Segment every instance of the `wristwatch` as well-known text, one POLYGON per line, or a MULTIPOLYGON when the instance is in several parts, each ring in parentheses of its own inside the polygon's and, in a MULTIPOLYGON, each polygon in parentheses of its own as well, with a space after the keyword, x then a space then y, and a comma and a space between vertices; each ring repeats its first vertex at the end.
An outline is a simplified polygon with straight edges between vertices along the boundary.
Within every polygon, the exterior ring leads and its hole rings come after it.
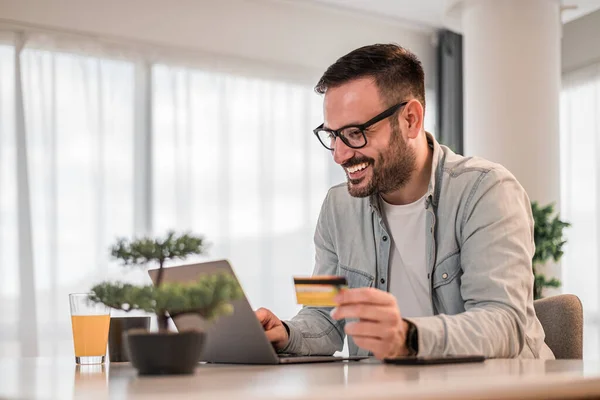
POLYGON ((418 330, 415 324, 409 321, 406 321, 409 327, 406 336, 406 346, 409 352, 409 356, 417 356, 419 348, 418 337, 418 330))
POLYGON ((286 330, 288 336, 288 340, 290 336, 290 329, 288 325, 283 321, 282 322, 281 320, 282 324, 286 330))

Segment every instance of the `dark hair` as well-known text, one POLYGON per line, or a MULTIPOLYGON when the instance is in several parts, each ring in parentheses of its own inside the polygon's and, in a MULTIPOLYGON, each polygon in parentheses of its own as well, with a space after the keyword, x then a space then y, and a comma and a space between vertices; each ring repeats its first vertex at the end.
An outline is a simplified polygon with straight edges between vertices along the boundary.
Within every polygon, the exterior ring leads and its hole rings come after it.
POLYGON ((408 50, 395 44, 375 44, 359 48, 341 57, 327 69, 315 87, 317 93, 323 94, 330 88, 337 87, 356 79, 370 77, 374 79, 380 94, 389 106, 399 102, 407 100, 408 95, 417 98, 425 109, 424 71, 418 58, 408 50))

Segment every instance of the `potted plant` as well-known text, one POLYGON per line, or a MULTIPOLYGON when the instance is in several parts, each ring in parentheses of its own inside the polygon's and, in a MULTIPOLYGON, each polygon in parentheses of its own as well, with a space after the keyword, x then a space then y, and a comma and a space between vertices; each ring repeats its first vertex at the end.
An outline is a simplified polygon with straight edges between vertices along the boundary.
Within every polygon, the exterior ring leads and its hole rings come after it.
POLYGON ((545 275, 537 271, 536 267, 544 264, 551 259, 555 262, 559 261, 564 253, 562 249, 566 241, 563 235, 563 229, 570 226, 570 224, 560 220, 558 215, 553 216, 554 212, 554 205, 550 204, 542 207, 535 201, 531 203, 534 222, 534 233, 535 251, 532 262, 534 277, 534 299, 538 299, 542 298, 542 292, 545 287, 550 287, 559 288, 562 282, 555 278, 547 279, 545 275))
POLYGON ((203 253, 205 245, 203 237, 188 234, 180 234, 170 231, 162 238, 119 239, 111 249, 111 255, 125 266, 145 266, 151 263, 159 264, 155 285, 138 286, 120 282, 103 282, 91 288, 90 301, 100 302, 112 308, 125 311, 140 310, 156 314, 158 325, 158 332, 151 332, 144 330, 131 330, 126 333, 126 341, 132 364, 140 374, 181 374, 192 373, 199 360, 204 340, 204 333, 197 330, 178 332, 169 331, 168 319, 185 314, 197 314, 207 321, 232 312, 232 306, 230 302, 242 296, 242 291, 234 277, 224 273, 203 275, 195 282, 183 283, 163 282, 165 261, 176 259, 184 259, 191 255, 203 253))

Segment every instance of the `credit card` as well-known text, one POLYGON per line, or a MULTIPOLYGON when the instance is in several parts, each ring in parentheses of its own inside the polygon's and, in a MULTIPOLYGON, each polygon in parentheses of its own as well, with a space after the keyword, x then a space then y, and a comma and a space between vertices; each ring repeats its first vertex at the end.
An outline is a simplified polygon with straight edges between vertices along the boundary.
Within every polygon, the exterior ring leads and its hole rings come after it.
POLYGON ((296 293, 297 303, 302 305, 309 306, 335 307, 337 305, 333 299, 340 291, 347 287, 347 281, 345 276, 314 276, 312 277, 294 277, 294 282, 296 293))

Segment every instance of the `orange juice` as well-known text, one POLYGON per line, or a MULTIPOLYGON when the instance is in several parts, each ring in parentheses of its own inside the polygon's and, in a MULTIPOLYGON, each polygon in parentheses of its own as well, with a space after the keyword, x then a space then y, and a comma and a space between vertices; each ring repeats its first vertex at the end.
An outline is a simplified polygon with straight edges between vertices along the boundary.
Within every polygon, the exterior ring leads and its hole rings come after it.
POLYGON ((104 356, 106 352, 107 341, 110 323, 110 315, 71 315, 75 357, 100 356, 104 356))

